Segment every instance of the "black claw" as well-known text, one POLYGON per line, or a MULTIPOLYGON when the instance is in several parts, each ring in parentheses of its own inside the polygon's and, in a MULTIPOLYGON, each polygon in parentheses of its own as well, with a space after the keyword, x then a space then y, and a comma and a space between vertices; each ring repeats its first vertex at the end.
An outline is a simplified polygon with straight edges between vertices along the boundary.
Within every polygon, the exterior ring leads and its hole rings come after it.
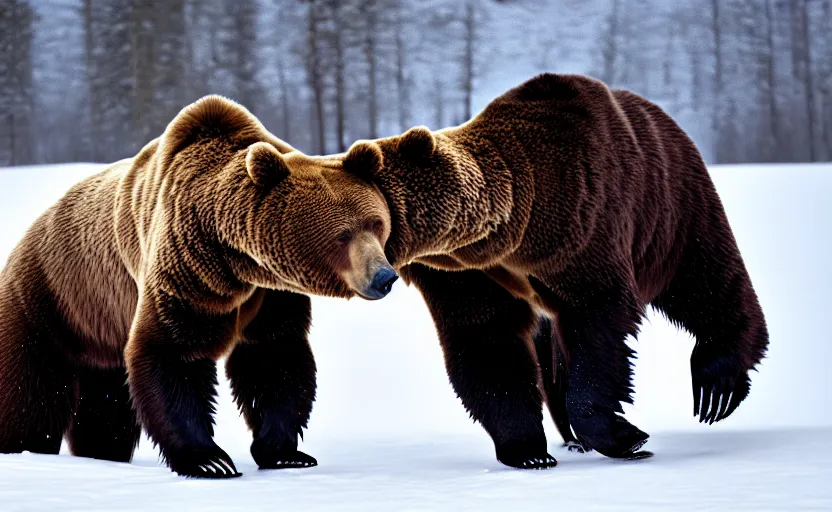
POLYGON ((710 409, 708 415, 705 420, 709 424, 713 424, 715 418, 721 405, 720 401, 722 396, 721 386, 717 386, 712 393, 712 401, 710 409))
POLYGON ((570 452, 579 453, 586 453, 592 450, 576 441, 564 442, 563 446, 570 452))
POLYGON ((700 410, 699 421, 700 423, 704 422, 710 408, 712 393, 712 389, 703 389, 702 405, 700 410))
POLYGON ((520 469, 547 469, 555 467, 557 463, 556 459, 550 455, 547 454, 543 457, 535 457, 517 461, 501 459, 500 462, 508 466, 520 469))
POLYGON ((296 451, 289 453, 282 453, 278 455, 274 455, 267 460, 260 457, 257 459, 259 469, 277 469, 304 468, 313 467, 318 465, 317 460, 301 451, 296 451))
POLYGON ((694 390, 694 410, 700 422, 711 424, 722 420, 731 415, 748 394, 750 383, 748 376, 748 369, 738 355, 723 353, 698 343, 691 356, 692 383, 694 390), (698 391, 703 391, 706 397, 700 398, 698 391))
POLYGON ((723 419, 730 403, 732 397, 730 390, 734 387, 730 385, 726 388, 729 390, 722 393, 721 399, 722 403, 719 411, 715 418, 715 421, 719 421, 723 419))
POLYGON ((640 460, 651 457, 654 455, 652 452, 644 450, 640 451, 636 451, 629 456, 622 460, 640 460))
POLYGON ((241 476, 230 457, 218 446, 214 446, 180 449, 165 455, 171 470, 182 476, 193 478, 204 478, 215 479, 232 478, 241 476))
POLYGON ((693 386, 694 404, 693 416, 698 416, 700 412, 700 405, 702 390, 703 389, 694 382, 693 386))

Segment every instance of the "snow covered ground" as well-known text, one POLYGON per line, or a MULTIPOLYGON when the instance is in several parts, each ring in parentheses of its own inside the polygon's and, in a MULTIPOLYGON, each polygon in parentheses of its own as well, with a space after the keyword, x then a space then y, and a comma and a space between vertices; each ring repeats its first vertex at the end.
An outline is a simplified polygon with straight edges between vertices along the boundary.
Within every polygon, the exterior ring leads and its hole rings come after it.
MULTIPOLYGON (((318 398, 302 449, 319 458, 319 468, 259 473, 248 452, 250 435, 231 401, 225 382, 220 389, 216 441, 231 454, 244 477, 231 481, 199 481, 180 479, 158 464, 157 453, 145 438, 130 465, 62 456, 0 455, 0 510, 258 510, 262 509, 419 510, 510 509, 685 510, 732 509, 759 510, 832 510, 832 396, 832 340, 827 328, 832 302, 832 165, 716 166, 712 173, 767 317, 771 336, 770 354, 753 378, 752 394, 725 424, 702 426, 693 419, 688 362, 692 341, 652 314, 634 345, 640 354, 636 368, 636 405, 627 409, 628 418, 653 436, 647 446, 656 457, 630 463, 562 451, 552 423, 546 418, 551 453, 561 462, 554 470, 530 472, 508 469, 495 461, 490 440, 480 427, 471 423, 448 383, 432 323, 417 291, 398 283, 389 297, 377 303, 314 298, 312 342, 319 368, 318 398)), ((76 181, 102 167, 83 165, 0 169, 0 259, 3 263, 30 223, 76 181)))

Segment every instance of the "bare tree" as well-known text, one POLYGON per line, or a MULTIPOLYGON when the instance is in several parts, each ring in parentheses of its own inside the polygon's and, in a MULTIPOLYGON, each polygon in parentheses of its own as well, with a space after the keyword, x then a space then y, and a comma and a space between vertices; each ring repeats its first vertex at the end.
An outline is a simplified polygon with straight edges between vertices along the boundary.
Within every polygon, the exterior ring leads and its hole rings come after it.
POLYGON ((291 139, 292 132, 291 111, 290 87, 288 82, 288 78, 286 70, 286 54, 280 53, 277 59, 277 69, 279 82, 281 105, 282 110, 281 114, 282 128, 280 136, 287 140, 291 139))
POLYGON ((378 49, 377 41, 378 35, 378 16, 379 2, 372 0, 360 2, 358 12, 363 21, 362 34, 362 47, 367 67, 367 103, 368 109, 367 114, 368 120, 369 138, 374 139, 378 137, 378 49))
POLYGON ((618 42, 620 29, 620 16, 621 0, 612 0, 610 13, 607 22, 607 28, 601 53, 602 57, 602 63, 601 80, 610 84, 614 83, 616 76, 617 59, 619 54, 618 42))
POLYGON ((410 126, 410 94, 407 73, 407 59, 408 49, 406 45, 405 32, 406 23, 405 20, 405 9, 403 0, 398 0, 394 6, 395 12, 394 28, 395 32, 395 53, 396 59, 395 74, 396 78, 398 125, 400 130, 405 131, 410 126))
POLYGON ((135 85, 134 36, 132 21, 132 2, 128 0, 93 1, 89 13, 90 19, 85 21, 85 27, 93 32, 92 37, 85 37, 84 41, 93 45, 84 52, 91 57, 87 70, 92 117, 96 122, 96 141, 98 150, 94 157, 100 161, 116 160, 136 152, 140 144, 132 134, 135 85))
POLYGON ((326 117, 325 106, 324 62, 320 42, 321 29, 318 10, 314 1, 309 2, 307 26, 306 68, 308 84, 312 92, 314 107, 314 124, 317 130, 316 150, 320 154, 326 154, 326 117))
POLYGON ((763 0, 766 20, 766 42, 765 51, 761 52, 763 56, 763 66, 765 70, 766 88, 770 134, 773 142, 772 147, 776 150, 780 135, 778 110, 777 105, 777 83, 775 63, 776 50, 774 34, 774 26, 775 24, 772 0, 763 0))
POLYGON ((85 51, 85 61, 87 81, 89 87, 87 103, 90 122, 91 140, 91 160, 97 161, 99 152, 98 149, 99 132, 101 121, 100 117, 101 109, 97 107, 94 96, 97 91, 92 88, 93 79, 94 59, 93 54, 95 46, 93 18, 93 0, 83 0, 83 24, 85 51))
POLYGON ((131 4, 127 14, 130 18, 130 29, 131 65, 134 84, 131 97, 132 101, 131 110, 131 126, 130 131, 134 145, 139 146, 150 138, 151 121, 153 112, 155 69, 155 41, 157 30, 154 17, 154 7, 151 2, 136 2, 131 4))
POLYGON ((337 150, 343 153, 346 149, 345 132, 346 114, 345 106, 347 93, 346 86, 346 36, 347 25, 343 12, 345 7, 344 2, 337 0, 331 0, 326 4, 331 20, 328 38, 331 42, 333 53, 335 107, 336 139, 337 150))
POLYGON ((7 162, 14 147, 14 161, 111 160, 134 153, 140 145, 158 134, 183 105, 206 93, 224 94, 245 103, 266 125, 308 152, 343 151, 352 140, 406 130, 413 123, 441 126, 471 118, 479 88, 499 86, 484 79, 490 64, 501 69, 500 84, 521 81, 529 75, 509 77, 520 70, 589 72, 610 83, 646 95, 693 127, 695 140, 713 141, 710 161, 813 160, 832 158, 832 50, 831 0, 698 0, 690 3, 659 0, 335 0, 276 2, 253 0, 145 0, 5 0, 0 7, 0 161, 7 162), (32 15, 31 23, 9 20, 24 5, 32 15))
POLYGON ((0 8, 0 92, 0 123, 5 124, 6 138, 5 144, 0 144, 0 162, 7 162, 12 165, 32 162, 34 152, 31 143, 31 131, 33 123, 34 101, 32 53, 33 23, 34 13, 27 1, 15 0, 7 0, 0 8))
POLYGON ((465 119, 470 119, 472 115, 472 101, 475 73, 475 49, 477 42, 477 21, 475 7, 473 0, 468 0, 465 6, 463 21, 463 39, 464 43, 462 87, 463 95, 464 115, 465 119))
POLYGON ((723 47, 722 24, 722 11, 720 5, 722 0, 711 0, 712 14, 711 12, 712 30, 714 41, 714 55, 715 59, 714 70, 714 84, 717 97, 721 93, 723 86, 723 47))

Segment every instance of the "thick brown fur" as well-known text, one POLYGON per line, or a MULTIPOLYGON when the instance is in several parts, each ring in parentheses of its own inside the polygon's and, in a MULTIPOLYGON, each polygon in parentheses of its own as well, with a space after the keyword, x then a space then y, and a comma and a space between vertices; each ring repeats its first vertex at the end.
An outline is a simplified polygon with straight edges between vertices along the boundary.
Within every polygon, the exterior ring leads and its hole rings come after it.
MULTIPOLYGON (((729 416, 750 391, 748 373, 763 358, 769 340, 764 318, 719 198, 696 146, 670 117, 653 103, 627 91, 612 91, 596 80, 583 76, 543 74, 503 94, 465 125, 434 132, 417 127, 401 136, 357 143, 350 152, 381 152, 364 170, 345 165, 346 171, 371 178, 388 200, 393 228, 385 250, 390 263, 419 288, 435 318, 451 381, 467 409, 492 434, 500 461, 520 467, 549 466, 539 416, 540 397, 531 385, 538 370, 530 363, 535 353, 532 339, 541 317, 552 318, 552 332, 546 334, 569 370, 565 404, 553 407, 565 438, 570 422, 581 443, 610 457, 635 457, 648 436, 622 418, 621 402, 632 402, 631 357, 625 338, 636 335, 647 305, 651 305, 697 338, 691 361, 695 411, 709 424, 729 416), (490 279, 502 286, 495 288, 486 283, 490 279)), ((549 382, 554 381, 558 357, 549 350, 549 382)), ((562 380, 550 389, 554 404, 565 385, 562 380)))
POLYGON ((389 231, 389 214, 377 189, 318 158, 315 163, 266 131, 246 109, 222 97, 209 96, 184 109, 160 138, 149 143, 136 157, 113 164, 110 168, 79 183, 35 222, 11 255, 0 277, 0 452, 57 453, 65 433, 73 454, 129 462, 143 426, 173 470, 187 476, 225 477, 238 475, 229 456, 212 441, 217 358, 225 355, 234 396, 255 436, 251 451, 260 468, 313 466, 315 460, 297 450, 298 436, 307 423, 315 393, 315 364, 306 338, 311 316, 309 298, 296 292, 348 297, 354 294, 342 276, 363 284, 371 280, 389 231), (355 233, 363 245, 344 239, 343 233, 355 233))

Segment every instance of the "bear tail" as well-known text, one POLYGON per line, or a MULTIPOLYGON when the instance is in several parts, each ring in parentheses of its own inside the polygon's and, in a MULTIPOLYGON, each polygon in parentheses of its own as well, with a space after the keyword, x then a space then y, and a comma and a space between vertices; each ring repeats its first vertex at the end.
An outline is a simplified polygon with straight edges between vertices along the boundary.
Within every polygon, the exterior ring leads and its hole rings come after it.
POLYGON ((691 220, 689 235, 681 248, 679 264, 667 287, 653 300, 652 305, 678 327, 682 327, 695 337, 696 343, 691 358, 691 367, 694 404, 694 415, 702 422, 712 423, 728 417, 748 395, 750 388, 749 372, 765 357, 769 338, 764 316, 717 193, 711 182, 707 179, 706 192, 696 217, 691 220))

